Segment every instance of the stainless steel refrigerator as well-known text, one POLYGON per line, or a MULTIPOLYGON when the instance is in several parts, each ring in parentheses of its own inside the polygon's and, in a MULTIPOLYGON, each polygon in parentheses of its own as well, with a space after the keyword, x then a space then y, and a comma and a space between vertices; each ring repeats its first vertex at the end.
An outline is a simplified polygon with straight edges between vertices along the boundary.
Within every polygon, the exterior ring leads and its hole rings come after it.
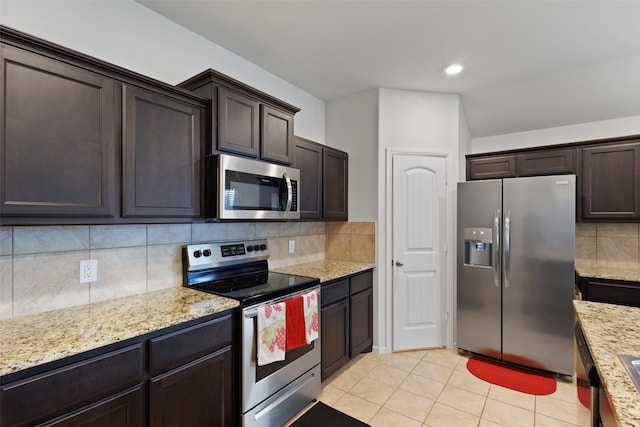
POLYGON ((574 376, 573 321, 575 238, 575 175, 559 175, 464 182, 458 184, 457 227, 457 348, 508 362, 553 372, 565 376, 574 376))

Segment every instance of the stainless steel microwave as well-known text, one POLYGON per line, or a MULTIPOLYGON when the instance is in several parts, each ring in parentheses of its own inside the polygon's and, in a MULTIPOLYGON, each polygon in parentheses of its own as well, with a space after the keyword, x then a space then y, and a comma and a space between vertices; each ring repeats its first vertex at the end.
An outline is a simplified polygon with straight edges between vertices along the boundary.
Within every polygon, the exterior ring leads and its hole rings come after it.
POLYGON ((298 207, 300 170, 291 167, 223 154, 209 155, 205 161, 205 218, 210 221, 223 220, 277 220, 300 219, 300 214, 298 207))

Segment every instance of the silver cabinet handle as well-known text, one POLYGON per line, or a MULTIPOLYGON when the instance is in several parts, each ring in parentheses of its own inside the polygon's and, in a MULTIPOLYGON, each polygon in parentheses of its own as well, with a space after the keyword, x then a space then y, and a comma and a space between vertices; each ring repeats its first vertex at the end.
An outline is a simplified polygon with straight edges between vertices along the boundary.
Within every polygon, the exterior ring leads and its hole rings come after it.
POLYGON ((396 266, 400 267, 404 265, 405 264, 401 261, 396 261, 396 266))

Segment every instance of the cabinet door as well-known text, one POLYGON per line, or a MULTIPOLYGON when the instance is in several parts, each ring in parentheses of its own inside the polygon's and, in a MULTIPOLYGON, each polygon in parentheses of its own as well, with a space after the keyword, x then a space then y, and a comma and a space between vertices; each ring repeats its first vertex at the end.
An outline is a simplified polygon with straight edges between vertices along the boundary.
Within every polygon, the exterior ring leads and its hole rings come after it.
POLYGON ((141 387, 138 386, 133 389, 109 397, 89 406, 68 415, 64 416, 43 424, 44 426, 59 427, 85 426, 98 427, 111 427, 115 426, 126 427, 136 427, 144 425, 143 418, 143 393, 141 387))
POLYGON ((576 173, 576 149, 572 148, 570 149, 546 150, 516 155, 517 176, 533 176, 563 174, 572 174, 576 173))
POLYGON ((233 363, 231 347, 227 347, 221 350, 190 363, 168 373, 150 380, 150 426, 175 427, 190 426, 217 426, 222 427, 236 425, 237 418, 234 413, 233 398, 234 394, 233 383, 233 363))
POLYGON ((364 351, 371 351, 373 335, 373 288, 368 289, 350 296, 350 324, 351 328, 350 333, 350 356, 353 357, 364 351))
POLYGON ((334 304, 321 308, 321 375, 322 379, 326 378, 337 370, 350 360, 349 352, 350 348, 349 325, 349 297, 334 304))
POLYGON ((1 214, 15 216, 67 217, 82 216, 112 217, 116 214, 115 181, 115 83, 111 79, 43 57, 8 48, 1 48, 0 80, 2 85, 0 92, 0 175, 1 214))
POLYGON ((582 172, 580 198, 582 205, 580 210, 582 219, 633 220, 640 219, 640 142, 622 144, 606 145, 582 148, 582 172))
POLYGON ((261 105, 261 159, 290 165, 292 161, 293 133, 293 116, 266 105, 261 105))
POLYGON ((300 170, 299 194, 298 199, 301 219, 317 219, 322 218, 322 173, 323 150, 322 145, 300 138, 296 138, 294 150, 294 167, 300 170))
POLYGON ((516 168, 515 155, 502 155, 500 156, 487 157, 479 158, 467 159, 467 180, 491 179, 516 177, 516 168))
POLYGON ((218 150, 255 157, 259 157, 259 103, 252 98, 240 94, 220 86, 217 94, 218 116, 218 150))
POLYGON ((124 196, 123 217, 147 216, 176 217, 196 217, 200 215, 200 153, 201 147, 200 128, 201 112, 199 108, 167 96, 127 85, 124 89, 126 107, 123 154, 124 168, 124 181, 123 186, 124 196))
POLYGON ((348 157, 347 153, 328 147, 324 147, 323 158, 323 216, 325 219, 338 220, 348 220, 348 157))

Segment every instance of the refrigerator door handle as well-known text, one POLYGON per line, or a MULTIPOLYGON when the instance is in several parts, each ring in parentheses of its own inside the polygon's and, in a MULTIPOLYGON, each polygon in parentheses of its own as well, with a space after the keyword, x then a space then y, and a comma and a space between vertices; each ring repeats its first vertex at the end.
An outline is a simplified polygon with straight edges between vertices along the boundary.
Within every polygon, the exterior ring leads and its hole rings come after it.
POLYGON ((510 282, 510 221, 510 210, 505 210, 504 229, 504 285, 505 289, 510 287, 510 282))
POLYGON ((501 255, 500 257, 501 252, 500 225, 501 210, 499 208, 494 216, 494 222, 493 226, 494 230, 494 237, 493 256, 494 260, 493 264, 494 282, 495 287, 500 288, 501 255))

